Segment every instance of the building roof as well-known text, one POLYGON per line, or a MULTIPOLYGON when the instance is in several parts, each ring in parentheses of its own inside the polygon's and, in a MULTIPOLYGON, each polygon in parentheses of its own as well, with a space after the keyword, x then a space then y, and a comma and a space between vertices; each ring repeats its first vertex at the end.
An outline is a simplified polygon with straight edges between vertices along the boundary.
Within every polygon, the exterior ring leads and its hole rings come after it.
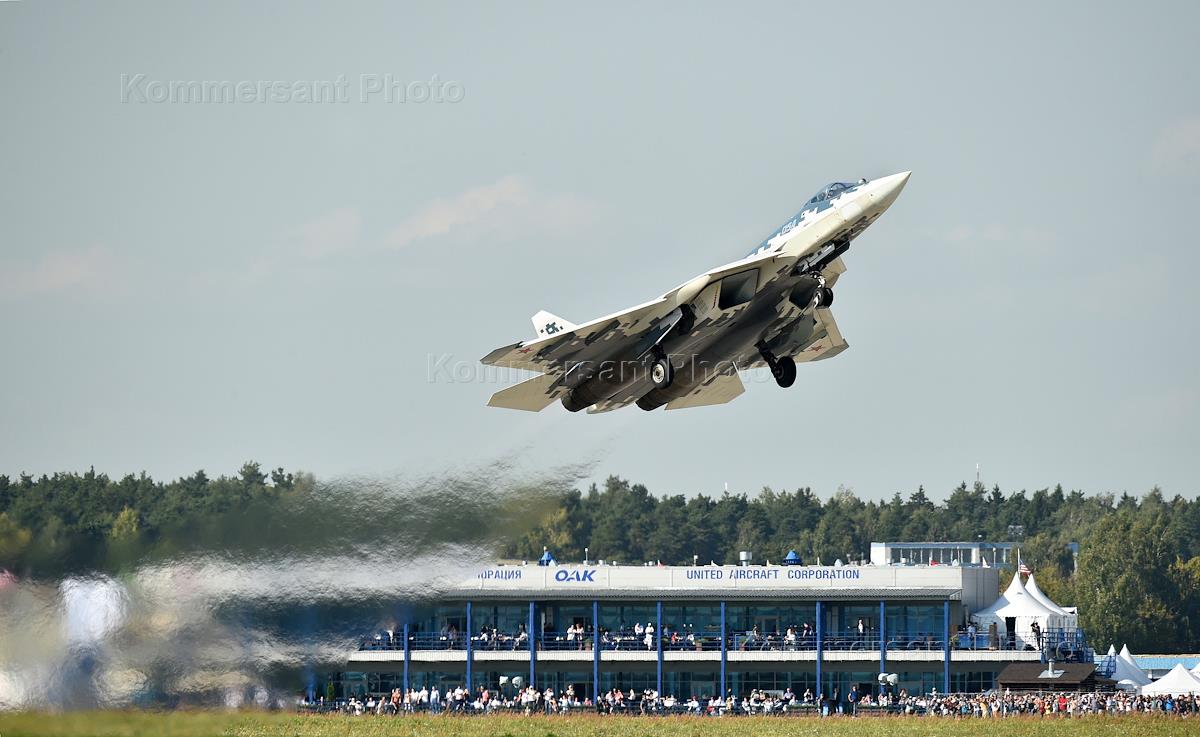
POLYGON ((1195 669, 1200 668, 1200 656, 1194 655, 1134 655, 1133 660, 1141 669, 1146 670, 1164 671, 1172 669, 1176 664, 1182 664, 1196 675, 1198 675, 1195 669))
POLYGON ((1113 688, 1114 681, 1097 675, 1095 663, 1058 663, 1011 663, 997 677, 998 687, 1017 690, 1091 690, 1098 688, 1113 688), (1053 665, 1053 672, 1049 671, 1053 665))

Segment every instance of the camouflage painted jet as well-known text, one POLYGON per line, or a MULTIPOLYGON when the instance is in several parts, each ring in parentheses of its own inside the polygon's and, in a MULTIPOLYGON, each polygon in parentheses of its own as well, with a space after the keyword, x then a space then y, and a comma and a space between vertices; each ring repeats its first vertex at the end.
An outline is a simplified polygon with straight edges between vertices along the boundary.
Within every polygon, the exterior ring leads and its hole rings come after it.
POLYGON ((531 318, 538 337, 497 349, 482 359, 483 364, 531 370, 543 374, 493 394, 488 406, 539 411, 558 399, 568 411, 604 412, 634 403, 646 411, 665 405, 668 410, 727 403, 745 391, 737 372, 766 365, 781 388, 794 384, 798 364, 833 357, 848 347, 832 316, 833 287, 845 268, 841 258, 853 241, 895 201, 909 178, 909 171, 871 181, 835 182, 821 189, 791 218, 744 258, 709 271, 644 304, 578 326, 543 310, 531 318))

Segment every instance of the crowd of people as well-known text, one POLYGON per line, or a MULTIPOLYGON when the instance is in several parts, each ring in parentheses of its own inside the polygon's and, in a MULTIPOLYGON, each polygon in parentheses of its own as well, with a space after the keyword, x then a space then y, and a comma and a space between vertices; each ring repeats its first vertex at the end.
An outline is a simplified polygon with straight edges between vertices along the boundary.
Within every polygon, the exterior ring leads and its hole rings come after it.
POLYGON ((500 689, 481 687, 473 692, 461 687, 441 689, 423 687, 405 692, 399 688, 384 696, 371 695, 327 702, 324 698, 300 703, 302 711, 389 716, 418 713, 460 715, 502 713, 526 714, 567 714, 588 711, 602 714, 722 716, 745 715, 770 715, 857 716, 865 714, 973 718, 1043 717, 1074 718, 1090 715, 1160 714, 1189 717, 1200 713, 1200 695, 1144 696, 1124 692, 1048 693, 1021 693, 994 691, 981 694, 944 694, 910 695, 904 688, 882 696, 859 692, 856 685, 843 695, 836 688, 831 694, 795 693, 790 687, 781 692, 755 689, 741 699, 731 692, 723 696, 678 698, 648 689, 642 691, 613 689, 601 694, 598 702, 577 693, 573 685, 561 691, 531 687, 500 689))

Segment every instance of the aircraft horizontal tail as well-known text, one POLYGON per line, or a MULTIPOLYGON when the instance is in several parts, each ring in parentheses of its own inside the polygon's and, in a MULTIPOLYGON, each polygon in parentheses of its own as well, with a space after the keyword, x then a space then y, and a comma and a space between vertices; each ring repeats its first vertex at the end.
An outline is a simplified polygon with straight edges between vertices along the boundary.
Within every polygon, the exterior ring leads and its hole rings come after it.
POLYGON ((544 374, 527 380, 506 389, 494 393, 489 401, 488 406, 537 412, 548 406, 557 399, 561 392, 553 387, 559 377, 549 374, 544 374))

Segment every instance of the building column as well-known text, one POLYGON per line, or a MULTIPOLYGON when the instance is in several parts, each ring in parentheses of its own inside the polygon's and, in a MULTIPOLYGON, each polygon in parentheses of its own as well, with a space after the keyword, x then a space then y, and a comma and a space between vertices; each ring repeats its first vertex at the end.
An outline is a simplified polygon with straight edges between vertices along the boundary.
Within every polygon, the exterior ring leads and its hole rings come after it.
POLYGON ((724 698, 727 688, 727 604, 723 599, 720 603, 720 636, 721 640, 720 659, 720 697, 724 698))
POLYGON ((466 648, 465 679, 465 688, 470 692, 472 691, 473 677, 473 609, 471 601, 466 601, 466 622, 465 626, 466 648))
POLYGON ((815 672, 817 687, 816 691, 814 695, 819 697, 823 692, 823 683, 822 679, 823 671, 823 636, 824 632, 823 617, 823 602, 819 600, 816 603, 816 649, 815 672))
POLYGON ((656 657, 657 661, 656 670, 656 679, 657 685, 656 689, 661 697, 663 689, 663 672, 664 662, 663 639, 663 604, 660 599, 656 604, 656 657))
POLYGON ((879 620, 878 631, 880 640, 879 651, 880 662, 879 663, 879 673, 886 673, 886 651, 887 641, 886 618, 886 602, 882 598, 879 603, 879 620))
POLYGON ((951 657, 950 636, 950 601, 948 599, 944 601, 943 614, 943 633, 944 637, 943 650, 943 693, 950 693, 950 661, 951 657))
POLYGON ((537 633, 535 633, 535 617, 536 603, 530 600, 529 606, 528 623, 527 627, 528 631, 529 655, 529 686, 536 687, 535 677, 536 671, 537 633))
POLYGON ((593 628, 593 704, 598 704, 600 695, 600 682, 601 641, 600 630, 599 603, 598 600, 594 600, 592 604, 593 628))
POLYGON ((824 663, 824 601, 817 601, 817 690, 815 695, 820 696, 824 691, 824 683, 821 679, 824 663))
POLYGON ((406 695, 410 688, 410 667, 411 659, 410 636, 410 625, 406 622, 403 626, 403 687, 406 695))

